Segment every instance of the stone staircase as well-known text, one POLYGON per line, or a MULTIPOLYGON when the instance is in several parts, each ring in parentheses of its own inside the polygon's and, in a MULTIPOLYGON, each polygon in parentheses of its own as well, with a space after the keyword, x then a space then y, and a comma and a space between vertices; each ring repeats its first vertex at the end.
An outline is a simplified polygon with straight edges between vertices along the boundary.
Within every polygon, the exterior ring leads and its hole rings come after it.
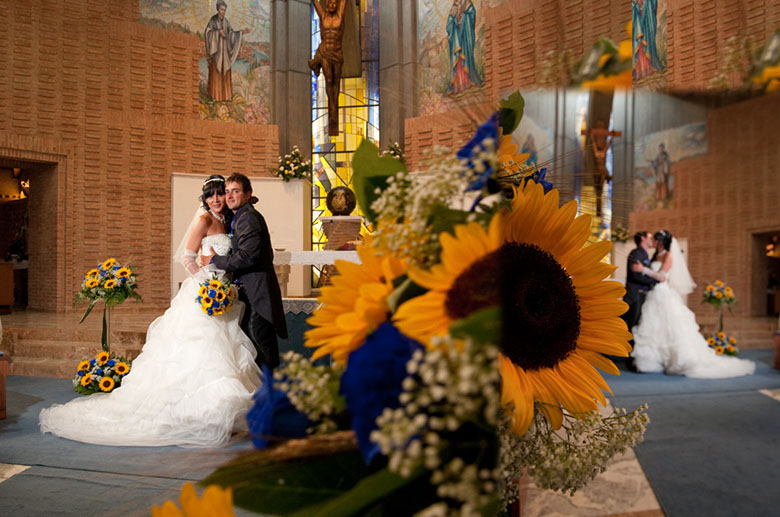
MULTIPOLYGON (((102 349, 98 338, 93 330, 37 328, 4 328, 1 349, 12 358, 11 375, 70 378, 75 376, 77 363, 84 359, 92 358, 102 349)), ((119 331, 111 332, 111 352, 132 360, 138 356, 145 341, 146 335, 145 331, 119 331)))
MULTIPOLYGON (((735 336, 738 341, 738 346, 743 349, 757 349, 773 347, 773 337, 777 328, 778 320, 774 317, 740 317, 727 314, 724 318, 724 329, 727 334, 735 336)), ((697 321, 700 325, 702 333, 706 335, 713 334, 717 329, 717 315, 697 315, 697 321)))

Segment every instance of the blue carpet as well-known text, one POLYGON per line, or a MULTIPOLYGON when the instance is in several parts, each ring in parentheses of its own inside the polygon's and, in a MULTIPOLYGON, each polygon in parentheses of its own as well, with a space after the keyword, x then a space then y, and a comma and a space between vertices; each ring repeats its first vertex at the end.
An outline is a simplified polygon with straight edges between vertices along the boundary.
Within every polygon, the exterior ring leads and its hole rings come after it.
MULTIPOLYGON (((0 463, 32 466, 0 484, 0 515, 93 515, 104 513, 115 515, 149 515, 151 506, 169 499, 177 501, 183 482, 200 480, 240 451, 251 447, 251 441, 242 437, 235 437, 228 447, 221 449, 190 449, 175 447, 111 447, 74 442, 38 432, 38 415, 41 409, 55 403, 63 403, 78 396, 72 389, 71 380, 34 377, 8 376, 7 381, 7 418, 0 421, 0 463)), ((237 509, 237 515, 249 515, 237 509)))
POLYGON ((732 379, 706 380, 656 374, 638 374, 622 370, 619 377, 606 376, 614 394, 612 398, 614 406, 632 409, 646 402, 651 421, 643 442, 636 449, 636 454, 666 515, 674 517, 696 515, 717 516, 780 515, 780 402, 759 393, 759 389, 780 389, 780 372, 770 368, 773 350, 748 350, 741 355, 757 362, 756 375, 732 379))

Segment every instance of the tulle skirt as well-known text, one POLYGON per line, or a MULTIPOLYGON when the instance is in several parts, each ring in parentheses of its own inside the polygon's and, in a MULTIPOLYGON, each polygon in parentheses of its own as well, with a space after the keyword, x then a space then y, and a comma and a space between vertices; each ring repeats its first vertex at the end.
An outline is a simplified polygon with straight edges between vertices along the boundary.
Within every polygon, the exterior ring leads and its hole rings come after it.
POLYGON ((660 283, 649 292, 642 307, 640 323, 632 329, 635 345, 631 355, 634 359, 636 368, 642 372, 662 372, 697 378, 725 378, 754 374, 755 365, 752 361, 716 354, 699 332, 699 326, 696 322, 695 315, 685 304, 681 296, 666 283, 660 283))
POLYGON ((256 354, 254 346, 239 325, 244 306, 237 298, 230 311, 222 316, 207 316, 195 301, 198 291, 198 279, 191 277, 184 281, 170 308, 150 325, 143 349, 119 387, 110 393, 99 393, 75 399, 65 404, 43 409, 40 414, 40 429, 71 440, 105 445, 150 446, 218 447, 227 444, 233 429, 245 429, 245 416, 252 403, 252 395, 259 384, 259 370, 254 361, 256 354))

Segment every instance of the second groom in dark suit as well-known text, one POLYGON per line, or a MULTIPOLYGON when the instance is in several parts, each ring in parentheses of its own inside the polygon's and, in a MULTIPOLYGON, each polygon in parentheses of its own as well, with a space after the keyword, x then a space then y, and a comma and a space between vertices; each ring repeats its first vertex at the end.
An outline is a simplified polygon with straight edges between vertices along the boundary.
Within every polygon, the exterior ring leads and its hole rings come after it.
POLYGON ((242 174, 236 173, 227 178, 225 187, 226 203, 234 213, 231 224, 232 238, 232 251, 226 256, 215 255, 211 261, 215 266, 233 274, 233 278, 239 289, 239 299, 247 306, 240 326, 253 342, 258 352, 256 361, 259 366, 265 365, 273 369, 279 365, 279 354, 277 337, 287 338, 287 330, 282 302, 281 292, 273 265, 273 250, 268 229, 264 218, 252 205, 258 201, 252 194, 252 188, 249 179, 242 174))

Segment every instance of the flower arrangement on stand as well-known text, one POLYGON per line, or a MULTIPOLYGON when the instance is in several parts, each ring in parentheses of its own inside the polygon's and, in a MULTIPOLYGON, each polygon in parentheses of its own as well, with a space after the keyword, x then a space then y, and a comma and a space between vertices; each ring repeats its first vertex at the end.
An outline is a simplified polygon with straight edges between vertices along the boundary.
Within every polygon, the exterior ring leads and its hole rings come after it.
POLYGON ((405 155, 398 142, 394 142, 387 147, 382 153, 382 156, 389 156, 398 160, 405 164, 405 155))
POLYGON ((294 146, 292 151, 284 156, 278 158, 279 167, 270 170, 276 175, 281 178, 286 182, 288 182, 293 179, 306 179, 310 178, 312 167, 311 161, 305 159, 297 146, 294 146))
POLYGON ((516 480, 526 468, 541 486, 572 493, 602 471, 612 456, 641 441, 648 420, 644 406, 630 412, 616 410, 610 417, 598 414, 609 387, 599 371, 620 374, 614 364, 602 354, 628 356, 630 334, 619 316, 626 310, 621 283, 605 280, 616 268, 602 261, 612 245, 609 241, 589 244, 591 215, 579 215, 576 200, 560 205, 558 192, 539 170, 518 180, 507 199, 498 180, 508 160, 498 158, 516 151, 507 139, 522 118, 522 96, 513 93, 454 157, 436 149, 425 174, 409 173, 399 160, 381 154, 365 139, 353 156, 355 191, 363 211, 376 229, 357 250, 362 263, 336 262, 340 274, 322 291, 321 306, 310 319, 305 345, 315 349, 311 360, 290 353, 274 375, 267 370, 248 417, 250 432, 260 450, 244 454, 210 475, 203 483, 232 487, 237 505, 257 512, 281 515, 361 515, 377 511, 392 515, 494 515, 518 497, 516 480), (332 365, 315 366, 310 361, 330 355, 332 365))
POLYGON ((232 288, 232 284, 229 279, 214 274, 211 279, 207 279, 199 284, 199 288, 198 295, 195 300, 201 307, 203 312, 211 316, 219 316, 228 312, 232 306, 235 297, 235 293, 232 288))
POLYGON ((704 291, 702 303, 708 303, 715 306, 718 311, 718 332, 723 332, 723 311, 724 305, 728 308, 729 312, 732 312, 731 306, 738 303, 734 295, 733 289, 720 280, 716 281, 707 285, 704 291))
POLYGON ((611 241, 614 242, 624 243, 628 241, 630 237, 628 230, 620 224, 615 224, 612 229, 611 236, 611 241))
POLYGON ((93 359, 84 359, 79 364, 74 382, 75 391, 85 395, 100 391, 109 392, 121 384, 121 378, 129 372, 131 362, 123 357, 118 357, 110 352, 110 310, 130 297, 140 301, 141 297, 136 291, 138 285, 136 279, 135 266, 123 266, 117 262, 115 258, 109 258, 96 267, 88 271, 74 300, 74 306, 86 300, 90 300, 79 323, 83 322, 98 302, 103 300, 104 306, 101 341, 102 351, 93 359))

